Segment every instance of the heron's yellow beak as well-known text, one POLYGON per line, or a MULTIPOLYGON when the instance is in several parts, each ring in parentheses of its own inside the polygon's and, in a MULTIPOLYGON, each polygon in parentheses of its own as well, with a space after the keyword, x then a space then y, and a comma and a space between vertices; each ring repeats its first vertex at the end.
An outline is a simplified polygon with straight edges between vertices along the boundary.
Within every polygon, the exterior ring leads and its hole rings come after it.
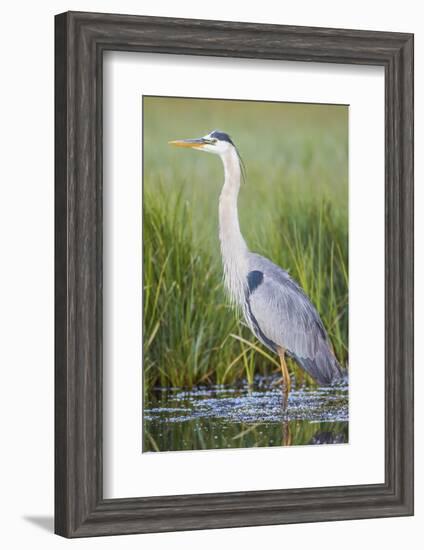
POLYGON ((168 144, 179 147, 194 148, 200 148, 204 146, 205 144, 203 140, 204 139, 187 139, 185 140, 177 140, 169 141, 168 144))

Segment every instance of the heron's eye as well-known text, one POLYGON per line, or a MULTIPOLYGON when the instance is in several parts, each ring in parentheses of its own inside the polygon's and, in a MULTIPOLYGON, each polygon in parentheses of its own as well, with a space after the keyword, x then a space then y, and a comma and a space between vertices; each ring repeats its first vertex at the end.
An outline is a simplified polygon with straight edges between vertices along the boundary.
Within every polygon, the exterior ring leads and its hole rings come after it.
POLYGON ((214 138, 210 140, 212 141, 211 142, 214 144, 216 144, 218 140, 214 138))

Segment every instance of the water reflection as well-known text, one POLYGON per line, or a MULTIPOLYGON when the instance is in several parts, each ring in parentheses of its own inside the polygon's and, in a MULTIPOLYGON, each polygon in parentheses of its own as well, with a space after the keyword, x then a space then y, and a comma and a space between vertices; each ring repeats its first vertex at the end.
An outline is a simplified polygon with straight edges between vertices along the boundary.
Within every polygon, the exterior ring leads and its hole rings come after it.
POLYGON ((281 389, 261 380, 253 389, 246 386, 238 388, 217 386, 184 391, 180 389, 158 389, 145 404, 144 411, 143 452, 155 451, 189 450, 302 445, 335 444, 348 443, 348 386, 333 388, 300 389, 291 392, 287 411, 283 412, 281 389))

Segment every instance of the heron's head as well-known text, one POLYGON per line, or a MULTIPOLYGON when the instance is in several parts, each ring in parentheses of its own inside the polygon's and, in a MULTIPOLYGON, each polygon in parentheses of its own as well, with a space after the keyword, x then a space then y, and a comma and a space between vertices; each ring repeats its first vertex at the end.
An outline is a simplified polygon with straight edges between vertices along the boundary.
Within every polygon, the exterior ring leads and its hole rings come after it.
POLYGON ((201 151, 222 155, 232 149, 236 149, 234 144, 230 137, 227 133, 217 130, 215 130, 201 138, 169 141, 169 144, 179 147, 192 148, 201 151))

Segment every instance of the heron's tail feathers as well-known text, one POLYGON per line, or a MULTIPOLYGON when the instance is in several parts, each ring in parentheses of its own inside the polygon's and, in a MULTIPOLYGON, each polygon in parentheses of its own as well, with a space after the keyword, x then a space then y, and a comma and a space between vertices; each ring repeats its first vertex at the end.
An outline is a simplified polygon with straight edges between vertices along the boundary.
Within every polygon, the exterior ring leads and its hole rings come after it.
POLYGON ((307 358, 297 357, 295 358, 301 367, 320 385, 325 386, 347 382, 347 374, 343 372, 333 352, 327 343, 323 341, 318 346, 314 358, 307 358))

